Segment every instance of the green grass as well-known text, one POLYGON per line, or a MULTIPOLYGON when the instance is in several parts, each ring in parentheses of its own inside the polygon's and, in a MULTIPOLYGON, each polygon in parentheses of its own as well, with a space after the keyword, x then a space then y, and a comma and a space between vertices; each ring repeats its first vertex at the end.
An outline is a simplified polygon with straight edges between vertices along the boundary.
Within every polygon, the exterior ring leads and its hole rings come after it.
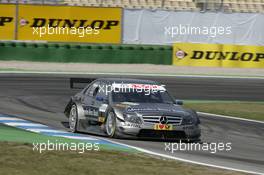
POLYGON ((47 151, 41 154, 37 152, 32 151, 32 146, 29 144, 14 143, 4 142, 0 142, 0 165, 1 174, 24 175, 54 175, 65 174, 88 175, 99 175, 103 174, 108 175, 114 175, 118 174, 127 175, 144 175, 148 174, 155 175, 190 175, 188 174, 197 175, 211 174, 218 175, 238 175, 243 173, 235 172, 200 166, 171 160, 166 160, 153 158, 140 153, 129 153, 118 151, 86 151, 85 153, 81 154, 69 151, 47 151))
POLYGON ((205 112, 217 114, 225 115, 243 118, 264 121, 264 102, 250 102, 230 101, 190 101, 186 100, 184 104, 185 107, 191 108, 201 112, 205 112))
POLYGON ((68 142, 75 141, 76 143, 76 140, 63 138, 61 137, 53 137, 40 134, 31 132, 24 130, 18 128, 12 127, 5 125, 0 124, 0 139, 1 141, 18 142, 28 143, 39 142, 46 142, 47 140, 54 141, 68 142))
POLYGON ((46 150, 41 153, 37 150, 33 150, 33 143, 47 143, 47 140, 56 143, 80 143, 80 141, 64 138, 47 136, 0 124, 0 174, 25 175, 53 175, 66 174, 89 175, 102 175, 100 174, 112 175, 121 174, 128 175, 143 174, 141 175, 149 174, 158 175, 160 174, 165 175, 169 174, 176 175, 185 175, 189 174, 196 175, 210 174, 219 175, 238 175, 243 173, 223 170, 201 166, 171 160, 163 159, 156 157, 151 157, 140 152, 122 149, 114 149, 105 145, 102 150, 101 145, 99 151, 92 150, 92 151, 87 150, 82 153, 78 153, 78 151, 69 151, 71 150, 63 151, 50 151, 46 150))
MULTIPOLYGON (((74 143, 88 143, 78 140, 74 139, 70 139, 61 137, 57 137, 49 136, 31 132, 24 130, 18 128, 12 127, 5 125, 0 124, 0 141, 14 142, 27 143, 33 144, 34 143, 47 143, 48 141, 54 143, 69 143, 67 144, 74 143)), ((129 152, 135 152, 135 150, 133 149, 122 147, 114 146, 106 144, 100 144, 99 147, 103 150, 119 150, 129 152)))

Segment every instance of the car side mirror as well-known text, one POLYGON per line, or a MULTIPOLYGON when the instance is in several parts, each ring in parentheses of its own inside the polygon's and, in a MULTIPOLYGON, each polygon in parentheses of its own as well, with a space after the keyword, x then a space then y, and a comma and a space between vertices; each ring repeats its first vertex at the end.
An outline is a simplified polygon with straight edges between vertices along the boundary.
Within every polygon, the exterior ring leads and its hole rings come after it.
POLYGON ((175 104, 179 105, 183 105, 183 101, 181 100, 175 100, 175 104))

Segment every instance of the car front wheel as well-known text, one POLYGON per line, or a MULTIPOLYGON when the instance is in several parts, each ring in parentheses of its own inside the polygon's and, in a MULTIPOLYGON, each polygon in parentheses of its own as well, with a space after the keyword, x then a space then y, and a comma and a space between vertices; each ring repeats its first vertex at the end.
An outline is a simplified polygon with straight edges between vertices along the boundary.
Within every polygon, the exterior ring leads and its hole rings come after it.
POLYGON ((107 116, 107 118, 105 126, 106 134, 110 137, 115 137, 116 133, 116 117, 114 113, 113 112, 109 112, 107 116))
POLYGON ((77 107, 76 105, 72 105, 70 112, 69 119, 69 127, 71 132, 77 132, 77 126, 78 114, 77 107))

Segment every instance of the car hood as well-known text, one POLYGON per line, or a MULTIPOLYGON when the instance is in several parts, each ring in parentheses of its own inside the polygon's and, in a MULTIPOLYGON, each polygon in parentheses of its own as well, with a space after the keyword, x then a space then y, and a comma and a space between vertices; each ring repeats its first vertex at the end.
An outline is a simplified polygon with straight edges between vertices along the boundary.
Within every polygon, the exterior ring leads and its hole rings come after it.
POLYGON ((182 107, 178 105, 174 104, 156 103, 132 103, 124 102, 122 103, 118 103, 112 106, 119 114, 130 113, 135 113, 139 115, 171 115, 184 116, 182 117, 189 115, 189 113, 182 107))

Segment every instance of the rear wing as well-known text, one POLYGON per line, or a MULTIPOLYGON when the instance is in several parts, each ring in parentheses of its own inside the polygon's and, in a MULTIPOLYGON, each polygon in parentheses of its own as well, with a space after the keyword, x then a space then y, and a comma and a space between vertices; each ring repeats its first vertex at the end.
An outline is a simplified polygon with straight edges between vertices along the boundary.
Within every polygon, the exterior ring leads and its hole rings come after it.
POLYGON ((70 88, 73 89, 83 89, 87 84, 89 84, 95 80, 97 79, 95 78, 70 78, 70 88), (86 85, 82 85, 85 84, 86 84, 86 85))

